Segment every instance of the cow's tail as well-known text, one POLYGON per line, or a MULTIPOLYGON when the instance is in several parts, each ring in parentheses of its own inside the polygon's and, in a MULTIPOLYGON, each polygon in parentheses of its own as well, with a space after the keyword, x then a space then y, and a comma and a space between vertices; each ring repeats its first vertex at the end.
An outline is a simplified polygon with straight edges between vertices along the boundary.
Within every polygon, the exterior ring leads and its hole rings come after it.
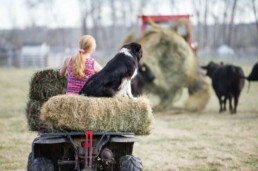
POLYGON ((244 76, 241 76, 242 79, 246 79, 248 81, 248 85, 247 94, 249 92, 250 88, 250 82, 251 82, 248 77, 244 76))
POLYGON ((242 74, 244 73, 238 73, 237 76, 242 79, 247 79, 247 80, 249 79, 242 74))
POLYGON ((250 81, 248 79, 248 87, 247 94, 249 92, 250 86, 250 81))
POLYGON ((249 92, 250 86, 250 80, 247 78, 249 77, 241 76, 242 79, 246 79, 248 81, 248 85, 247 94, 249 92))
POLYGON ((244 76, 245 75, 238 74, 238 77, 242 79, 244 79, 248 81, 248 85, 247 94, 249 92, 250 86, 250 79, 249 81, 248 77, 244 76))
POLYGON ((246 79, 248 81, 248 85, 247 94, 249 92, 250 86, 250 82, 251 82, 248 77, 244 76, 241 76, 242 79, 246 79))

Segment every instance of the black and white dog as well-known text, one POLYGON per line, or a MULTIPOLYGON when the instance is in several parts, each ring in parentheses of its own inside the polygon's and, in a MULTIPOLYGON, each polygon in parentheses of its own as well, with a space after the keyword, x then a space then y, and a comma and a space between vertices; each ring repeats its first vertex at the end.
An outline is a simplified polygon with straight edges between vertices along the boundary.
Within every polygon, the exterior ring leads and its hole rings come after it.
POLYGON ((131 91, 131 80, 136 76, 139 64, 139 62, 142 57, 142 49, 140 44, 134 42, 127 44, 123 45, 119 52, 108 62, 102 70, 91 77, 89 79, 79 93, 88 96, 102 97, 125 96, 129 96, 130 98, 134 98, 131 91))

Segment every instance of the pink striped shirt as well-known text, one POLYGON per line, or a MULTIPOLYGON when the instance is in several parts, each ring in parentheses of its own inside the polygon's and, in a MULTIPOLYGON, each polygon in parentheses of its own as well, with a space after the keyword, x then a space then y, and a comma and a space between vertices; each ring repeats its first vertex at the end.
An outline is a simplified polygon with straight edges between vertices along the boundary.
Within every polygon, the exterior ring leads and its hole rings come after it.
POLYGON ((69 61, 67 69, 67 85, 66 94, 78 94, 79 92, 90 77, 96 73, 94 69, 94 64, 95 60, 92 58, 87 58, 85 64, 85 76, 83 78, 79 79, 75 77, 73 70, 73 62, 69 61))

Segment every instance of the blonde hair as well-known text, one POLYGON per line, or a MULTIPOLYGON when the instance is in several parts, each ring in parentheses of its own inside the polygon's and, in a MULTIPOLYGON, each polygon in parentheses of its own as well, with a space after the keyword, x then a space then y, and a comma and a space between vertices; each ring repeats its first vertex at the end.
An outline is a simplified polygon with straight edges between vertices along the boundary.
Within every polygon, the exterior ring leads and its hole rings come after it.
POLYGON ((84 58, 83 59, 82 54, 89 53, 91 53, 95 51, 96 46, 96 42, 94 38, 90 35, 83 35, 80 40, 79 42, 79 46, 80 50, 78 54, 75 57, 74 66, 73 68, 75 77, 78 78, 83 78, 85 75, 85 66, 86 58, 84 58))

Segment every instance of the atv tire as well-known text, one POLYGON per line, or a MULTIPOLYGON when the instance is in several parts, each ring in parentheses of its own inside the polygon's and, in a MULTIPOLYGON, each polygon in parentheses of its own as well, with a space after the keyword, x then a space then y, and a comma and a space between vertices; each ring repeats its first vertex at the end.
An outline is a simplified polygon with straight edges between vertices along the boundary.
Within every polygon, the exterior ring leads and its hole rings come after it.
POLYGON ((143 167, 141 159, 137 157, 135 157, 131 155, 124 155, 126 156, 122 156, 120 159, 120 171, 142 171, 143 169, 143 167))
POLYGON ((52 162, 48 159, 44 157, 40 157, 33 160, 32 159, 32 155, 30 152, 28 159, 27 171, 54 171, 54 166, 52 162))

